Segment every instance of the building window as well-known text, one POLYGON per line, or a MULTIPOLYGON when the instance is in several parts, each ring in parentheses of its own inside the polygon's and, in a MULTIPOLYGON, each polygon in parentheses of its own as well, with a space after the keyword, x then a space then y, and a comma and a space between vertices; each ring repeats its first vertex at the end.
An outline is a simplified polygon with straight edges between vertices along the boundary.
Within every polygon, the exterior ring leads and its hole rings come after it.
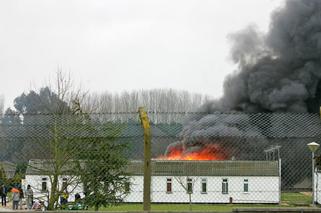
POLYGON ((245 192, 249 192, 249 186, 248 179, 244 179, 244 184, 243 191, 245 192))
POLYGON ((166 185, 166 192, 168 193, 172 193, 172 178, 167 178, 166 185))
POLYGON ((130 192, 130 182, 128 181, 126 182, 125 183, 125 192, 128 193, 130 192))
POLYGON ((228 179, 223 179, 222 182, 222 194, 228 194, 228 179))
POLYGON ((46 192, 47 190, 47 178, 42 178, 42 183, 41 192, 46 192))
POLYGON ((193 183, 192 178, 187 178, 187 192, 188 194, 192 194, 193 192, 193 183))
POLYGON ((67 189, 68 183, 67 182, 67 178, 63 178, 62 181, 62 191, 66 191, 67 189))
POLYGON ((205 194, 206 192, 207 194, 207 178, 206 180, 205 178, 201 180, 201 193, 205 194))

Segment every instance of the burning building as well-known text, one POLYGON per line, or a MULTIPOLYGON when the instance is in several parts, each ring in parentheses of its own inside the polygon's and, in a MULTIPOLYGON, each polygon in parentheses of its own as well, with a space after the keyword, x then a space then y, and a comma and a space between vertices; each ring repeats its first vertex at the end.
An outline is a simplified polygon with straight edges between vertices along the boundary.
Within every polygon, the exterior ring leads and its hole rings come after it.
POLYGON ((190 116, 186 122, 180 135, 181 140, 168 146, 164 159, 191 159, 191 156, 198 156, 192 159, 220 160, 233 158, 247 160, 253 160, 264 159, 263 152, 265 148, 276 144, 281 146, 281 157, 284 163, 282 168, 285 173, 283 187, 290 188, 310 175, 308 159, 309 159, 309 152, 306 147, 307 143, 321 138, 321 129, 320 120, 317 114, 321 101, 321 0, 287 0, 282 8, 278 8, 272 15, 269 32, 265 33, 258 32, 256 28, 252 26, 231 35, 230 39, 232 44, 231 53, 232 59, 238 66, 237 70, 226 78, 224 85, 224 94, 221 99, 212 101, 201 107, 200 113, 190 116), (206 156, 210 153, 211 157, 199 157, 200 152, 206 156))
MULTIPOLYGON (((280 203, 280 162, 276 161, 178 161, 154 160, 152 163, 152 173, 151 196, 152 202, 157 203, 188 203, 190 195, 193 203, 280 203)), ((44 159, 33 159, 29 161, 23 188, 29 184, 34 190, 34 198, 46 201, 50 195, 51 185, 50 178, 47 171, 42 168, 48 169, 52 168, 52 161, 44 159)), ((143 161, 130 161, 125 170, 125 175, 130 175, 128 184, 125 190, 129 193, 123 196, 123 201, 131 203, 139 203, 143 202, 143 188, 144 184, 143 165, 143 161)), ((70 195, 68 201, 74 201, 76 192, 85 197, 83 184, 76 174, 71 174, 70 169, 68 174, 64 172, 59 176, 58 181, 61 190, 65 186, 70 195)), ((68 169, 67 163, 64 169, 68 169)))
MULTIPOLYGON (((152 172, 151 199, 153 203, 189 203, 189 196, 192 203, 280 203, 280 177, 279 162, 275 161, 180 161, 174 160, 168 161, 160 160, 152 161, 152 172)), ((143 161, 132 161, 128 166, 127 173, 131 174, 129 194, 123 200, 131 203, 143 202, 143 161)))

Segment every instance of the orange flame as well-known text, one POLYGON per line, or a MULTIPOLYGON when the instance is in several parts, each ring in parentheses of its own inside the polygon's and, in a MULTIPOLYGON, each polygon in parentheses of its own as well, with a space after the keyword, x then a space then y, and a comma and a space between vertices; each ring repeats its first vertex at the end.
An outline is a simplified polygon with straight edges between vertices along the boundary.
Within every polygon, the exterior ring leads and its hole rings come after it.
POLYGON ((180 148, 176 147, 171 147, 167 154, 159 157, 156 159, 171 160, 223 160, 227 159, 227 155, 220 149, 219 145, 215 144, 206 144, 199 148, 199 149, 188 152, 183 152, 185 151, 180 148))

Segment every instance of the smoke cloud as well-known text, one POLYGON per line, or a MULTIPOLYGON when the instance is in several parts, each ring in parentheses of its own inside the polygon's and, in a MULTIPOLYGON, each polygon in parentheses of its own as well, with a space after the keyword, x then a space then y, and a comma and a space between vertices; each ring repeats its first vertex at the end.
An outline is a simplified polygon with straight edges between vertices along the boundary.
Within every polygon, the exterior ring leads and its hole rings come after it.
POLYGON ((229 38, 232 44, 231 55, 234 62, 238 65, 238 69, 232 75, 228 76, 224 84, 224 95, 220 100, 209 103, 202 109, 209 112, 220 111, 268 112, 317 112, 319 107, 321 96, 321 87, 319 84, 321 76, 321 1, 317 0, 288 0, 283 8, 279 9, 272 14, 269 33, 265 34, 260 33, 255 27, 251 26, 239 32, 232 34, 229 38))
POLYGON ((227 77, 224 83, 224 94, 222 98, 207 103, 199 110, 205 114, 195 115, 189 118, 185 125, 181 134, 182 141, 170 145, 167 150, 167 154, 175 147, 184 148, 184 153, 193 152, 198 149, 202 149, 207 143, 216 144, 218 148, 214 151, 227 153, 228 159, 235 157, 239 159, 264 159, 264 150, 274 143, 283 146, 283 171, 295 179, 289 180, 285 176, 282 182, 283 186, 291 187, 305 177, 305 172, 297 166, 309 158, 309 153, 306 149, 306 139, 310 140, 314 137, 318 137, 321 128, 318 116, 314 114, 300 114, 304 112, 318 112, 321 100, 321 0, 287 0, 283 8, 278 9, 272 14, 269 32, 265 34, 258 31, 254 26, 250 26, 245 29, 230 35, 232 60, 238 65, 238 69, 232 74, 227 77), (268 114, 275 111, 277 114, 268 114), (299 114, 288 114, 290 112, 299 114))

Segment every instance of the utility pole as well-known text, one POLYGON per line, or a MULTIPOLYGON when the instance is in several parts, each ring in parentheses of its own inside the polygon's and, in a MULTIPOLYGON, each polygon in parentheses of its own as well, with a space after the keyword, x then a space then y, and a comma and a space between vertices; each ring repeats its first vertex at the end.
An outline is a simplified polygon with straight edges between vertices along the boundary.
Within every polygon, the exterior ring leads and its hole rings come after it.
POLYGON ((151 195, 150 197, 151 191, 151 135, 150 124, 149 119, 147 113, 144 108, 145 107, 139 107, 138 111, 142 126, 144 130, 144 183, 143 206, 143 210, 149 212, 151 209, 151 195))

